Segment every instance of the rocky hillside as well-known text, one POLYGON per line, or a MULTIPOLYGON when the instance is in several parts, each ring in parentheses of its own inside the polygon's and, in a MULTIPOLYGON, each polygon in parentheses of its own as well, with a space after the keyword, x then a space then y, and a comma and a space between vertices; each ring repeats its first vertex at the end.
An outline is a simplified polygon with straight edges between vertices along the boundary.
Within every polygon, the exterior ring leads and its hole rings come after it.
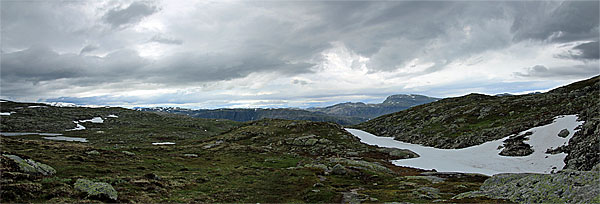
POLYGON ((354 103, 348 102, 322 108, 310 108, 306 110, 317 112, 321 112, 329 115, 357 117, 368 119, 374 118, 379 116, 404 110, 414 106, 432 102, 440 99, 426 96, 410 94, 407 95, 403 94, 388 96, 383 103, 376 104, 354 103))
POLYGON ((319 122, 333 122, 344 125, 356 124, 367 120, 363 118, 345 116, 338 116, 328 115, 323 113, 306 111, 307 110, 281 108, 275 109, 262 109, 258 108, 254 109, 245 109, 241 108, 237 109, 201 109, 197 110, 177 108, 138 108, 137 110, 143 111, 172 113, 186 115, 197 118, 220 119, 224 119, 241 122, 252 121, 268 118, 274 119, 305 120, 319 122))
POLYGON ((578 114, 581 120, 585 121, 580 130, 570 141, 569 146, 561 149, 569 154, 566 160, 567 167, 582 170, 588 170, 600 161, 600 148, 598 138, 600 134, 598 122, 600 118, 598 110, 600 99, 600 78, 599 76, 558 88, 545 93, 526 95, 502 96, 491 96, 479 94, 471 94, 460 97, 442 99, 438 101, 418 106, 399 112, 382 116, 360 124, 355 127, 377 135, 393 137, 397 140, 441 148, 460 148, 472 146, 521 132, 530 128, 550 123, 556 115, 578 114))

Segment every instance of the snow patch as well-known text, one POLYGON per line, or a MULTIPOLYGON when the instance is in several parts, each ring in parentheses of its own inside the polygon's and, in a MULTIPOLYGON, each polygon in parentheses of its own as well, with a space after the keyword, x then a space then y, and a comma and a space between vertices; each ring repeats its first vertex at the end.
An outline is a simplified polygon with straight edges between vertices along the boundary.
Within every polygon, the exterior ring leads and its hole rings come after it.
POLYGON ((390 137, 379 137, 363 131, 354 129, 345 129, 359 138, 364 143, 384 147, 404 149, 408 149, 415 152, 421 156, 417 158, 397 160, 392 162, 398 166, 404 166, 425 169, 435 169, 442 172, 454 172, 477 173, 488 175, 492 175, 500 173, 549 173, 560 170, 565 166, 564 160, 567 154, 563 153, 551 155, 545 153, 547 149, 554 148, 568 143, 568 141, 576 132, 575 128, 582 124, 584 121, 577 121, 577 115, 558 116, 551 124, 537 127, 524 131, 520 134, 527 132, 534 132, 529 137, 528 143, 533 147, 534 153, 530 155, 521 157, 506 157, 498 154, 502 150, 497 148, 510 136, 501 139, 488 142, 479 145, 461 149, 441 149, 397 141, 390 137), (565 138, 561 138, 557 135, 559 131, 566 128, 571 133, 565 138))
POLYGON ((73 103, 59 102, 46 102, 48 103, 43 103, 51 106, 60 107, 79 107, 79 106, 73 103))
POLYGON ((173 145, 176 143, 170 142, 159 142, 155 143, 152 143, 152 145, 173 145))
POLYGON ((113 114, 109 115, 108 114, 107 118, 118 118, 118 116, 113 114))
POLYGON ((45 108, 48 106, 28 106, 28 108, 45 108))
POLYGON ((78 123, 80 122, 76 121, 72 121, 77 125, 75 128, 66 130, 67 131, 72 131, 83 130, 87 129, 82 125, 78 123))
POLYGON ((9 116, 14 113, 17 113, 15 112, 0 112, 0 116, 9 116))
POLYGON ((95 118, 84 120, 79 120, 79 122, 87 122, 98 123, 102 123, 105 121, 100 117, 93 117, 95 118))

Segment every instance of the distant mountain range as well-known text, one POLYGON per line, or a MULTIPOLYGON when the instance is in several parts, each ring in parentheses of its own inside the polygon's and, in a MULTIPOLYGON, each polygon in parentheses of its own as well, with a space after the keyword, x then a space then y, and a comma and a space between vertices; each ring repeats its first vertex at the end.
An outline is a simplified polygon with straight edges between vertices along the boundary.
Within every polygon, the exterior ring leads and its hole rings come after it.
POLYGON ((136 108, 136 110, 144 111, 174 113, 186 115, 198 118, 220 119, 224 119, 243 122, 248 121, 258 120, 266 118, 298 120, 305 120, 321 122, 335 122, 342 125, 346 125, 357 124, 379 116, 396 112, 415 106, 439 100, 440 99, 421 95, 407 94, 400 94, 387 97, 383 103, 375 104, 356 103, 348 102, 325 107, 303 109, 291 108, 281 108, 269 109, 255 108, 217 109, 200 109, 196 110, 171 107, 136 108))

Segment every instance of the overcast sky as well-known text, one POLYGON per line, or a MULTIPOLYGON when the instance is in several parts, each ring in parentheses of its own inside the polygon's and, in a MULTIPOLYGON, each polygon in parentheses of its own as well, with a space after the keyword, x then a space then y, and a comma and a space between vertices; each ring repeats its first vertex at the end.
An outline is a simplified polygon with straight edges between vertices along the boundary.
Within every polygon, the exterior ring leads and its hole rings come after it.
POLYGON ((257 1, 2 1, 1 5, 1 98, 22 101, 61 101, 82 104, 132 106, 175 106, 197 108, 236 107, 298 107, 321 106, 345 101, 381 102, 388 95, 403 93, 423 94, 438 97, 459 96, 474 92, 487 94, 520 93, 550 89, 599 74, 599 1, 559 2, 520 2, 431 1, 419 2, 401 1, 393 2, 293 1, 289 2, 257 1))

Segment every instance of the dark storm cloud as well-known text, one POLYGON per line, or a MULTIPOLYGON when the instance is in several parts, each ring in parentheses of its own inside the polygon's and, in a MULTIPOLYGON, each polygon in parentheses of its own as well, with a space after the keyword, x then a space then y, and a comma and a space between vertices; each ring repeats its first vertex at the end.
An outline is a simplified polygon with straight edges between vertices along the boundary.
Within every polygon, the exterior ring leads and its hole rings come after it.
POLYGON ((74 54, 60 54, 47 47, 41 46, 30 48, 26 50, 10 53, 3 53, 1 65, 2 82, 7 82, 19 80, 29 81, 35 83, 64 79, 81 78, 92 79, 96 82, 103 81, 108 81, 114 77, 126 76, 136 72, 147 64, 147 60, 139 57, 135 51, 129 50, 121 50, 110 53, 106 57, 85 56, 74 54))
POLYGON ((159 61, 148 67, 147 71, 139 75, 144 75, 152 82, 168 84, 192 84, 197 82, 218 81, 245 77, 253 73, 260 72, 272 72, 284 75, 293 75, 310 72, 314 64, 304 63, 294 63, 263 56, 258 56, 251 53, 244 53, 240 55, 206 54, 188 53, 179 53, 159 61))
POLYGON ((567 1, 563 2, 515 2, 515 19, 512 27, 516 40, 533 39, 554 41, 561 42, 566 42, 582 40, 598 39, 598 30, 600 14, 598 9, 600 5, 598 1, 567 1))
POLYGON ((600 46, 599 42, 594 42, 584 43, 574 47, 574 50, 576 50, 580 52, 579 54, 573 54, 572 57, 576 59, 597 60, 600 58, 599 49, 600 51, 600 46))
POLYGON ((547 78, 559 78, 563 79, 572 78, 583 78, 600 74, 600 69, 597 64, 587 64, 583 65, 579 65, 567 67, 557 67, 549 68, 543 65, 537 65, 528 68, 524 68, 525 71, 521 72, 515 72, 514 75, 521 77, 547 78))
POLYGON ((116 8, 112 9, 105 13, 103 17, 104 21, 109 24, 114 28, 124 27, 125 26, 136 23, 140 21, 145 17, 153 14, 160 10, 156 6, 148 4, 149 3, 139 1, 132 3, 124 9, 116 8))
POLYGON ((60 54, 47 47, 40 46, 17 52, 7 53, 2 53, 1 70, 0 74, 2 81, 3 95, 13 95, 32 94, 36 91, 43 92, 39 87, 30 90, 27 85, 35 86, 45 82, 52 82, 61 83, 62 87, 95 86, 110 83, 124 83, 137 81, 147 83, 178 85, 187 85, 205 82, 227 80, 244 77, 256 72, 270 72, 277 73, 283 76, 287 76, 310 72, 314 64, 304 63, 295 63, 251 55, 202 55, 194 53, 179 53, 163 59, 153 61, 142 58, 137 52, 130 50, 120 50, 110 53, 104 57, 89 56, 73 54, 60 54))

